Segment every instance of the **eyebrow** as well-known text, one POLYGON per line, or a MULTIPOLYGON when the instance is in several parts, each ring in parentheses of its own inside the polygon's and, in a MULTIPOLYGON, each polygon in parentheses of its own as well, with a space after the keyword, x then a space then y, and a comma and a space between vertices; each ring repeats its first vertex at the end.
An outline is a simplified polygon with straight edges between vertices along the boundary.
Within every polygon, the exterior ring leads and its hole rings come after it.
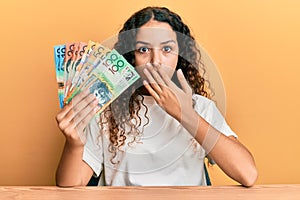
MULTIPOLYGON (((169 40, 159 43, 163 45, 166 44, 171 43, 175 43, 176 45, 176 41, 172 40, 169 40)), ((150 43, 149 42, 141 41, 136 41, 136 44, 140 44, 149 45, 150 43)))

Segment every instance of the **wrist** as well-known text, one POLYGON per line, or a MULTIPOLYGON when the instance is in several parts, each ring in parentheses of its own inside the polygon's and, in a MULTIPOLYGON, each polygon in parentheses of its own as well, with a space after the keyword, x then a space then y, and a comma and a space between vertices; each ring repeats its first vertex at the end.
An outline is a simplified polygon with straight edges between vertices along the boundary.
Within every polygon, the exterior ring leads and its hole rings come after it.
POLYGON ((194 136, 198 133, 197 132, 199 124, 199 116, 197 112, 193 109, 189 109, 184 111, 183 111, 181 116, 181 120, 180 122, 185 129, 188 130, 191 135, 194 136))
POLYGON ((77 142, 71 141, 66 140, 65 146, 65 150, 66 150, 70 152, 82 152, 84 148, 84 144, 80 143, 82 144, 78 144, 77 142))

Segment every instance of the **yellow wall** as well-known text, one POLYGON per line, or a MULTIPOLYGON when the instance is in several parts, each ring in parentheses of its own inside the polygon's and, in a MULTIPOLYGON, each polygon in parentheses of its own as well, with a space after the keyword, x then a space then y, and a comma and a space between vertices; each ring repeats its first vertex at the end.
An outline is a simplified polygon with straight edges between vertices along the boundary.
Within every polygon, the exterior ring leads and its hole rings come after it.
MULTIPOLYGON (((85 41, 91 40, 101 41, 117 33, 125 19, 135 11, 147 5, 160 5, 167 6, 181 15, 186 23, 190 25, 197 40, 207 51, 217 65, 221 74, 226 88, 227 102, 227 120, 240 139, 253 152, 259 171, 258 184, 283 183, 300 183, 300 147, 299 143, 300 97, 299 81, 300 67, 299 63, 300 43, 300 0, 206 1, 178 1, 171 0, 151 1, 134 0, 122 1, 69 1, 53 0, 49 1, 29 0, 25 1, 11 0, 0 2, 0 54, 1 58, 0 75, 1 94, 0 107, 0 185, 53 185, 55 170, 59 160, 64 140, 56 125, 55 116, 59 110, 54 66, 53 49, 54 45, 71 41, 85 41)), ((237 184, 227 178, 215 166, 209 169, 214 185, 237 184)))

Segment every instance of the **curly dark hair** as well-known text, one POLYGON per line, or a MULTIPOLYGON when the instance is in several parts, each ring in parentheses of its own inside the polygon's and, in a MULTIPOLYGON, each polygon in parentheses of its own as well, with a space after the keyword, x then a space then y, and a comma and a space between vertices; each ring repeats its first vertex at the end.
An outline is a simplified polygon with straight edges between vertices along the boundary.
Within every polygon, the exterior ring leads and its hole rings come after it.
MULTIPOLYGON (((132 66, 135 66, 135 55, 134 57, 136 35, 139 28, 152 19, 161 22, 165 22, 169 24, 176 33, 179 48, 178 59, 176 70, 181 69, 184 75, 191 87, 194 93, 210 98, 209 82, 204 79, 205 69, 203 62, 201 60, 201 54, 199 49, 196 44, 194 37, 191 35, 189 27, 184 23, 179 15, 164 7, 147 7, 133 14, 124 24, 118 35, 118 40, 114 47, 119 53, 123 55, 132 66)), ((126 136, 130 135, 134 139, 128 143, 136 142, 143 132, 138 130, 138 127, 147 125, 149 121, 147 114, 148 110, 146 106, 143 102, 144 98, 141 92, 144 89, 140 80, 139 80, 130 87, 111 104, 100 116, 100 125, 103 129, 104 124, 108 124, 109 130, 109 137, 110 141, 109 150, 113 155, 110 162, 115 163, 114 159, 121 147, 125 144, 126 136), (146 111, 143 114, 148 121, 143 125, 140 116, 140 111, 142 106, 144 106, 146 111), (130 127, 130 130, 125 130, 125 126, 130 127)), ((175 74, 172 78, 175 83, 179 83, 175 74)))

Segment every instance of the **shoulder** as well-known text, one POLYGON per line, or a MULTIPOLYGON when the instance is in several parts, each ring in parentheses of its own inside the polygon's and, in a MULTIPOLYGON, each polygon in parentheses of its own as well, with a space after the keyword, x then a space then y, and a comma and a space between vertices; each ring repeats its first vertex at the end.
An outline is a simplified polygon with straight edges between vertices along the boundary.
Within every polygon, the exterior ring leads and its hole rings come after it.
POLYGON ((201 113, 210 112, 212 107, 216 107, 215 103, 211 100, 203 96, 196 94, 195 93, 192 97, 192 98, 194 102, 194 108, 199 114, 201 113))
POLYGON ((195 93, 192 97, 192 98, 194 102, 194 110, 202 117, 208 122, 211 124, 214 121, 218 121, 223 119, 223 117, 221 114, 213 101, 203 96, 196 94, 195 93))
POLYGON ((202 103, 213 103, 213 101, 209 99, 208 98, 198 94, 194 94, 193 93, 192 98, 195 102, 202 103))

